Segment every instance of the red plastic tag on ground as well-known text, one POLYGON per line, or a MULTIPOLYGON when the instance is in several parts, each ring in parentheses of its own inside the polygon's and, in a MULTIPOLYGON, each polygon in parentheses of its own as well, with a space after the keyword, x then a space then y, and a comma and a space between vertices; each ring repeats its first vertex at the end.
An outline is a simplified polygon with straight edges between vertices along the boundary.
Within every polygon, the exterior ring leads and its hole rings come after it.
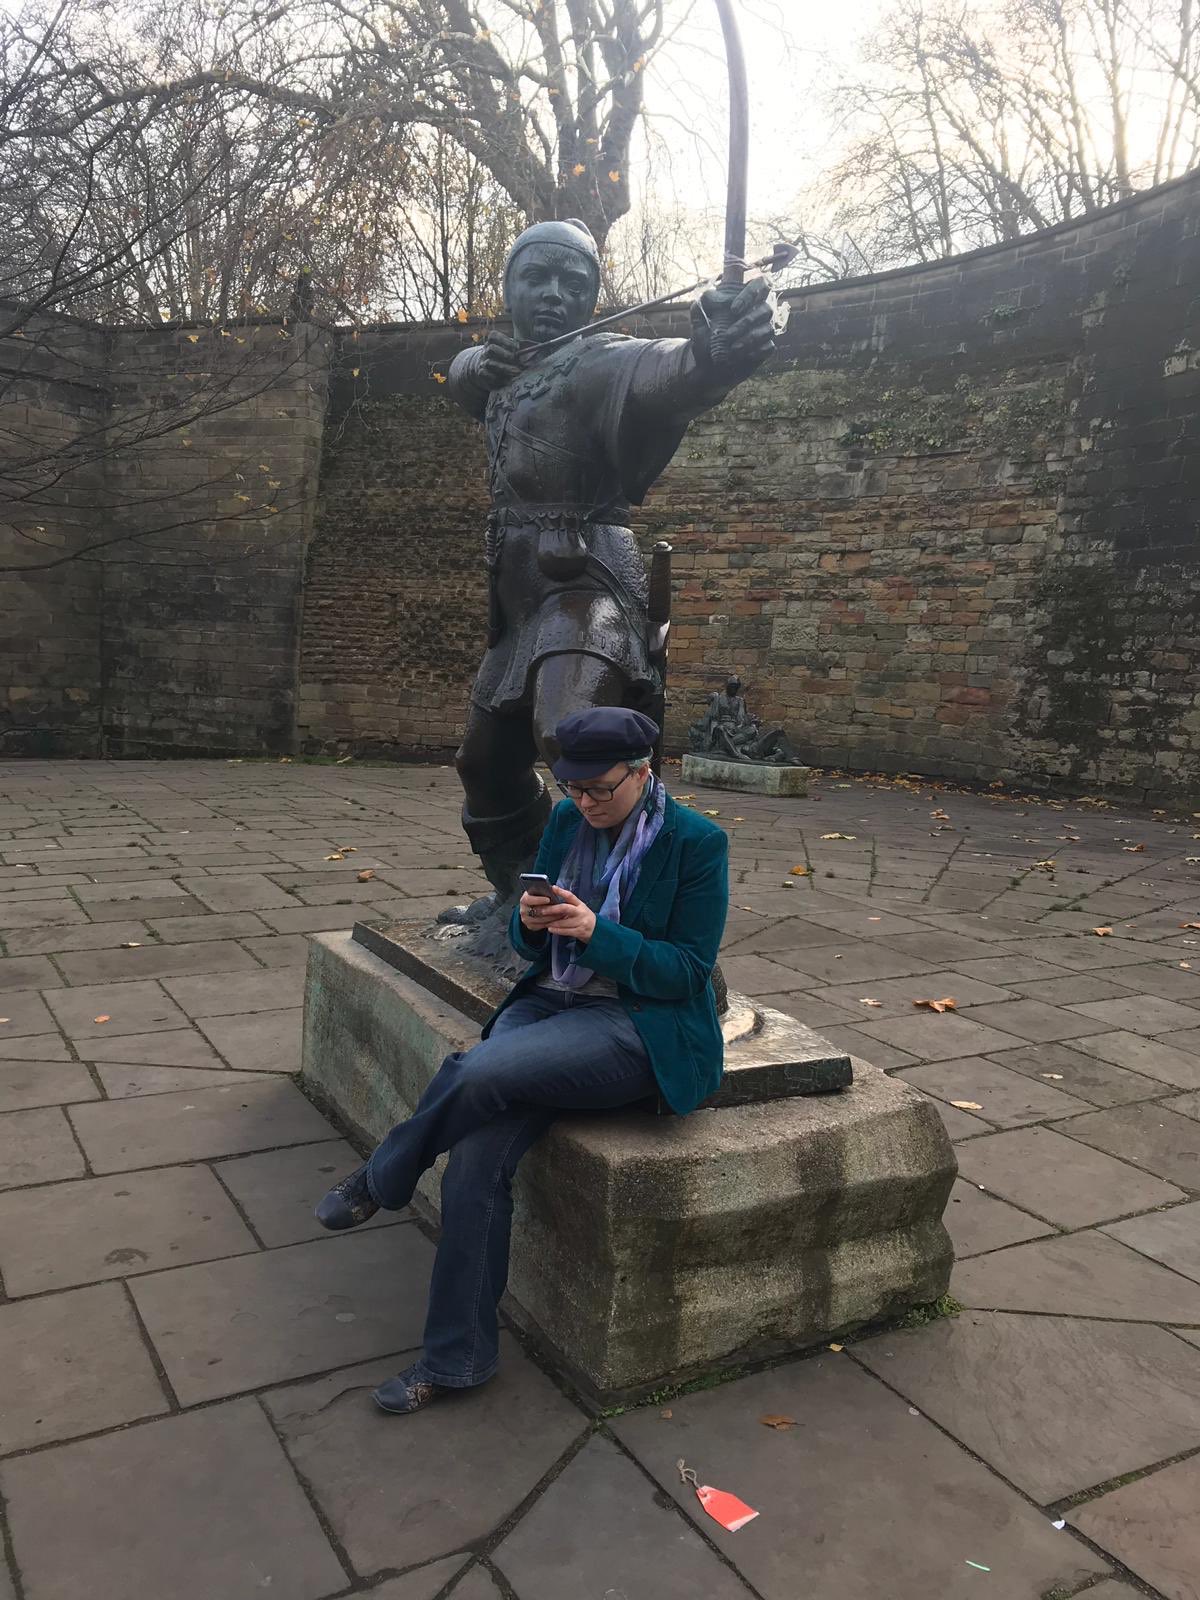
POLYGON ((737 1531, 760 1514, 753 1510, 733 1494, 708 1486, 698 1486, 696 1492, 703 1510, 729 1532, 737 1531))

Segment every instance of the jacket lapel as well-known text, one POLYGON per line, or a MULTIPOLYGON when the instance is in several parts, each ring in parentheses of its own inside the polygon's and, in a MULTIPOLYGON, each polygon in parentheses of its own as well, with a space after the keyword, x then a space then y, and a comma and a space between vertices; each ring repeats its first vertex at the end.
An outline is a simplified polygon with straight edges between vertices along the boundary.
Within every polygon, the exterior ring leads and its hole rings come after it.
POLYGON ((638 915, 647 896, 659 878, 670 854, 670 838, 675 828, 677 809, 676 803, 668 794, 665 805, 663 826, 653 844, 643 860, 637 882, 627 904, 621 907, 621 920, 623 925, 630 925, 638 915))

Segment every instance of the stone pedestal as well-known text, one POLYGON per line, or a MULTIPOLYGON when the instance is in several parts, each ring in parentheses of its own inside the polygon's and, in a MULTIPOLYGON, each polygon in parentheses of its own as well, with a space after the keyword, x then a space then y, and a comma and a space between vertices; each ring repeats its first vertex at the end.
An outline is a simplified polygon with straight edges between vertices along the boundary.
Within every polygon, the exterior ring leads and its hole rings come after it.
POLYGON ((811 770, 802 766, 784 766, 761 763, 739 762, 714 756, 687 753, 682 757, 682 778, 684 783, 706 787, 726 789, 772 797, 806 797, 811 770))
MULTIPOLYGON (((627 1398, 726 1364, 808 1346, 939 1296, 947 1287, 953 1252, 941 1218, 955 1172, 955 1159, 936 1108, 912 1089, 860 1064, 850 1085, 835 1094, 805 1095, 784 1089, 782 1098, 702 1109, 685 1118, 631 1112, 560 1120, 526 1157, 518 1174, 508 1310, 587 1391, 604 1399, 627 1398)), ((345 934, 322 934, 312 940, 305 1008, 303 1075, 307 1088, 365 1140, 372 1143, 411 1110, 445 1053, 467 1047, 478 1038, 478 1023, 345 934)), ((753 1060, 754 1037, 800 1026, 767 1010, 758 1026, 732 1043, 728 1057, 753 1060)), ((437 1174, 423 1181, 417 1204, 437 1216, 437 1174)), ((840 1054, 817 1041, 814 1050, 828 1062, 840 1054)))

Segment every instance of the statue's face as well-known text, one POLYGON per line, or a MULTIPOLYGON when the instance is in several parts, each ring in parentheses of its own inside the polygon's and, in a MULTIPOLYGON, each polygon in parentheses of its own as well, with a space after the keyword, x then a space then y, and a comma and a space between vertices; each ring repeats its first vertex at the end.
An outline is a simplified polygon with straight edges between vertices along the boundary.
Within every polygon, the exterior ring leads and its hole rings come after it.
POLYGON ((598 293, 596 278, 586 259, 574 250, 550 244, 531 244, 521 250, 508 277, 506 291, 517 340, 541 342, 581 328, 591 319, 598 293))
POLYGON ((736 678, 732 678, 727 681, 726 691, 730 697, 734 697, 739 694, 742 686, 740 680, 736 678))

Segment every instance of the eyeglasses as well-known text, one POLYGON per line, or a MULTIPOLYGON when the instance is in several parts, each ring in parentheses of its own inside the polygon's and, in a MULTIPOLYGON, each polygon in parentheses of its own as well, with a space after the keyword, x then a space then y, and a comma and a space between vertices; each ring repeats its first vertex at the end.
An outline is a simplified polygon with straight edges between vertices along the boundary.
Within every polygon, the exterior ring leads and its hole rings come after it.
POLYGON ((576 801, 586 797, 595 803, 606 803, 612 800, 616 791, 632 774, 632 769, 627 769, 626 773, 615 785, 599 784, 589 784, 581 785, 568 782, 558 782, 558 787, 564 796, 576 801))

